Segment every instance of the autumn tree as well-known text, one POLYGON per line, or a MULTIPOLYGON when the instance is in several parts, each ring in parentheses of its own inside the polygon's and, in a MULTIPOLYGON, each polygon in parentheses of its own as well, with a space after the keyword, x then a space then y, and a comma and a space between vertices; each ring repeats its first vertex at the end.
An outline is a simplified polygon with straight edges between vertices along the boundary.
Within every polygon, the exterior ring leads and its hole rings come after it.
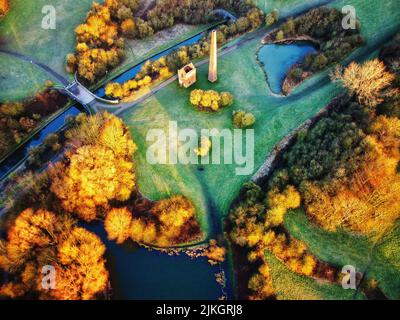
POLYGON ((108 273, 105 267, 105 261, 103 256, 105 252, 105 247, 99 237, 89 232, 82 228, 74 228, 70 234, 58 245, 58 263, 56 269, 56 289, 48 291, 50 296, 60 300, 89 300, 94 298, 96 294, 105 290, 108 282, 108 273))
POLYGON ((67 135, 73 144, 80 146, 74 151, 67 154, 69 161, 68 165, 64 163, 56 164, 51 171, 52 182, 51 189, 61 201, 64 209, 68 212, 73 212, 86 221, 91 221, 96 218, 97 208, 108 209, 108 203, 112 200, 124 201, 129 199, 135 185, 135 177, 133 168, 132 157, 137 148, 131 137, 130 132, 120 119, 108 113, 103 113, 93 116, 78 116, 77 121, 77 126, 70 130, 67 135))
POLYGON ((118 209, 114 208, 108 212, 104 223, 107 234, 109 240, 115 240, 119 244, 121 244, 127 240, 130 236, 132 218, 132 214, 126 208, 122 208, 118 209))
POLYGON ((255 123, 256 119, 254 115, 252 113, 243 111, 244 110, 233 111, 232 119, 234 126, 241 129, 250 127, 255 123))
POLYGON ((184 241, 190 240, 194 237, 198 237, 201 232, 195 214, 195 208, 191 201, 182 196, 174 196, 170 198, 158 201, 151 210, 151 215, 159 221, 160 232, 157 237, 157 243, 161 246, 166 246, 184 241))
POLYGON ((10 8, 9 1, 7 0, 0 0, 0 18, 6 15, 8 12, 10 8))
POLYGON ((103 257, 105 248, 100 239, 95 235, 82 228, 75 227, 77 222, 68 215, 58 214, 42 209, 35 210, 28 208, 19 214, 8 231, 7 241, 0 241, 0 267, 12 276, 13 281, 5 284, 0 288, 0 295, 11 298, 15 298, 35 293, 40 299, 93 299, 96 294, 105 289, 108 281, 108 274, 105 268, 105 261, 103 257), (46 290, 42 285, 42 266, 52 265, 55 269, 55 290, 46 290))
POLYGON ((351 95, 355 94, 361 104, 370 107, 375 107, 383 102, 384 96, 390 93, 384 91, 392 82, 395 78, 393 74, 387 72, 384 63, 376 59, 360 64, 353 62, 343 71, 340 67, 337 67, 335 71, 331 76, 332 80, 340 82, 348 91, 351 95))
POLYGON ((93 221, 96 217, 96 211, 97 207, 107 208, 110 200, 124 201, 129 199, 135 185, 134 179, 133 166, 132 162, 119 157, 111 150, 103 146, 83 146, 70 156, 69 161, 69 166, 61 165, 53 169, 51 190, 60 200, 64 209, 68 212, 74 212, 82 219, 86 221, 93 221))
POLYGON ((288 209, 294 209, 299 207, 301 202, 301 197, 299 193, 294 186, 287 186, 283 193, 281 193, 276 189, 271 190, 268 194, 267 200, 270 207, 270 209, 267 214, 265 224, 269 226, 277 226, 283 223, 284 217, 288 209))
POLYGON ((198 89, 194 89, 196 90, 191 91, 190 97, 190 101, 193 106, 200 109, 212 111, 217 111, 222 108, 230 106, 233 102, 233 95, 228 92, 219 92, 212 90, 205 91, 198 89))

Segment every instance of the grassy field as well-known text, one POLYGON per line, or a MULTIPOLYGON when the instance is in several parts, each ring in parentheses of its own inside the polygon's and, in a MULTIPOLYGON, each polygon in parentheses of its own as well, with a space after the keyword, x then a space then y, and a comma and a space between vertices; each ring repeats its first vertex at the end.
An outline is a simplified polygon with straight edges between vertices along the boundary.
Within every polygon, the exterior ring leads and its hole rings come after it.
POLYGON ((305 242, 310 250, 317 258, 341 269, 344 265, 351 265, 356 267, 358 271, 365 273, 368 279, 373 279, 378 280, 380 289, 391 299, 398 299, 400 296, 400 261, 399 257, 396 253, 399 247, 400 235, 400 223, 382 239, 376 245, 368 238, 351 234, 344 231, 328 232, 318 227, 308 220, 302 210, 298 210, 290 213, 285 217, 285 226, 293 236, 305 242))
POLYGON ((317 281, 311 278, 300 275, 291 271, 274 256, 267 252, 265 258, 271 270, 272 284, 276 293, 281 299, 290 300, 351 300, 355 299, 359 300, 364 298, 362 295, 350 290, 345 290, 339 285, 317 281))
MULTIPOLYGON (((288 97, 277 97, 272 95, 267 86, 262 68, 258 64, 256 60, 256 53, 259 47, 259 40, 257 39, 222 57, 219 63, 219 81, 215 84, 210 84, 207 80, 207 66, 203 66, 198 69, 198 81, 193 88, 212 89, 232 92, 235 97, 235 103, 229 110, 225 110, 216 114, 202 113, 195 110, 189 104, 189 90, 181 89, 176 82, 168 86, 132 110, 126 111, 122 116, 129 124, 136 123, 130 126, 135 137, 144 137, 149 128, 167 128, 169 119, 177 121, 180 128, 193 128, 199 131, 202 128, 232 129, 231 118, 232 111, 238 108, 253 112, 257 119, 255 129, 255 170, 261 165, 276 143, 295 128, 314 114, 330 101, 339 91, 335 86, 326 81, 327 71, 321 73, 308 80, 300 86, 288 97)), ((248 180, 250 176, 235 176, 235 165, 208 165, 201 174, 206 188, 210 191, 218 208, 222 215, 226 215, 231 202, 235 197, 242 183, 248 180)), ((397 25, 399 16, 392 6, 381 6, 381 10, 375 11, 375 16, 371 13, 366 13, 365 1, 359 0, 354 0, 353 4, 359 12, 364 34, 369 44, 392 31, 391 25, 397 25), (379 28, 375 23, 366 24, 367 20, 378 20, 383 28, 379 28)), ((151 182, 146 176, 139 180, 139 184, 143 192, 149 194, 158 194, 151 182)), ((173 175, 168 174, 168 169, 162 176, 166 184, 172 186, 175 182, 173 175)), ((148 166, 140 159, 145 159, 146 148, 142 148, 138 164, 139 168, 148 166)), ((189 177, 198 175, 196 166, 187 166, 189 177)), ((341 0, 334 5, 343 5, 341 0)), ((186 188, 191 189, 189 182, 186 188)), ((203 199, 203 194, 197 196, 203 199)))
MULTIPOLYGON (((319 86, 319 91, 309 92, 310 88, 314 86, 318 78, 306 83, 295 91, 292 97, 285 98, 273 96, 268 88, 263 71, 256 61, 256 55, 259 45, 258 39, 243 46, 239 49, 221 58, 219 66, 219 82, 213 85, 207 81, 207 66, 203 66, 198 69, 198 83, 192 88, 212 89, 228 91, 232 92, 236 98, 233 106, 216 114, 198 112, 189 104, 189 96, 190 90, 181 89, 177 83, 173 83, 137 107, 124 113, 123 118, 130 127, 136 140, 142 141, 137 158, 139 172, 144 172, 143 176, 139 178, 139 188, 147 195, 157 195, 157 187, 148 173, 149 169, 145 156, 148 144, 143 143, 147 132, 151 128, 162 128, 167 129, 169 120, 177 121, 180 128, 192 128, 198 131, 203 128, 233 129, 231 119, 232 111, 236 109, 242 109, 253 112, 257 119, 255 127, 255 161, 253 174, 262 163, 275 144, 300 124, 324 106, 337 93, 337 89, 329 83, 319 86), (307 99, 302 98, 306 93, 307 99)), ((203 186, 208 190, 222 215, 227 215, 230 204, 237 194, 242 184, 252 176, 239 176, 235 174, 236 165, 206 165, 205 170, 199 173, 195 165, 190 165, 180 170, 184 175, 179 183, 189 192, 193 189, 193 178, 200 175, 203 186)), ((162 179, 160 192, 164 193, 167 187, 172 190, 176 182, 175 171, 168 166, 160 167, 156 179, 162 179)), ((196 198, 203 199, 205 195, 196 193, 196 198)))
MULTIPOLYGON (((77 25, 83 21, 90 6, 93 0, 80 0, 78 5, 75 1, 61 0, 54 0, 50 1, 44 0, 27 1, 21 0, 12 0, 10 13, 0 22, 0 33, 6 48, 18 52, 28 55, 39 61, 47 64, 61 74, 65 74, 65 55, 73 50, 75 41, 74 30, 77 25), (43 17, 42 10, 43 6, 52 4, 56 10, 56 30, 46 30, 41 27, 43 17)), ((4 78, 0 78, 0 86, 3 88, 10 88, 5 83, 9 81, 13 83, 13 90, 3 90, 0 94, 0 101, 9 100, 16 100, 30 95, 35 92, 37 86, 49 77, 39 69, 34 67, 28 68, 24 74, 19 60, 13 60, 6 70, 11 72, 4 73, 4 78), (13 70, 21 70, 18 77, 15 77, 13 70), (34 85, 27 85, 30 83, 34 85)), ((6 63, 3 57, 0 57, 2 64, 6 63)))
MULTIPOLYGON (((264 72, 257 62, 256 55, 261 42, 256 39, 221 57, 219 63, 219 81, 211 85, 207 80, 207 65, 198 68, 198 81, 193 88, 210 89, 233 92, 235 99, 234 106, 215 114, 198 112, 189 103, 189 90, 181 89, 176 82, 163 89, 140 105, 122 114, 123 118, 130 127, 133 135, 140 147, 136 157, 139 189, 150 198, 158 199, 170 194, 181 193, 191 198, 199 210, 198 215, 204 227, 208 214, 209 202, 214 203, 222 218, 228 214, 230 204, 237 195, 242 184, 250 179, 250 176, 237 176, 235 173, 236 165, 205 165, 203 171, 199 171, 197 165, 151 166, 146 162, 146 151, 149 144, 145 139, 148 130, 155 128, 167 129, 169 120, 177 121, 179 128, 192 128, 198 132, 203 128, 232 129, 231 115, 233 110, 242 109, 253 112, 257 119, 255 126, 254 172, 259 168, 277 142, 318 111, 341 91, 327 80, 328 70, 318 74, 301 85, 288 97, 279 97, 272 95, 266 83, 264 72)), ((355 264, 360 271, 368 271, 371 277, 379 280, 383 291, 390 297, 395 297, 398 284, 394 267, 389 266, 383 267, 387 260, 388 254, 398 242, 397 236, 387 242, 380 251, 372 250, 371 244, 365 239, 342 233, 331 235, 311 225, 292 223, 293 228, 289 228, 292 233, 305 241, 309 240, 310 249, 320 259, 336 265, 355 264), (324 245, 317 246, 319 240, 312 239, 325 239, 324 245)), ((275 284, 280 294, 287 298, 309 297, 318 299, 353 298, 354 293, 345 292, 339 287, 316 282, 312 279, 299 276, 290 272, 273 257, 268 258, 275 276, 275 284), (299 289, 292 292, 284 288, 287 283, 295 283, 299 289)), ((356 0, 352 3, 358 10, 368 48, 373 46, 380 38, 388 35, 398 28, 399 14, 394 8, 395 0, 389 5, 374 4, 379 11, 368 12, 366 1, 356 0), (366 23, 372 19, 374 23, 366 23)), ((338 7, 344 5, 341 0, 332 4, 338 7)), ((283 6, 291 4, 276 1, 283 6)), ((301 1, 290 1, 297 4, 301 1)), ((274 2, 268 1, 272 7, 274 2)), ((398 261, 393 262, 398 267, 398 261)), ((377 54, 371 51, 372 56, 377 54)))
POLYGON ((275 9, 279 11, 280 15, 283 16, 287 14, 292 14, 292 12, 304 7, 307 6, 311 7, 319 5, 323 1, 319 0, 254 0, 255 4, 261 9, 265 12, 268 13, 275 9))

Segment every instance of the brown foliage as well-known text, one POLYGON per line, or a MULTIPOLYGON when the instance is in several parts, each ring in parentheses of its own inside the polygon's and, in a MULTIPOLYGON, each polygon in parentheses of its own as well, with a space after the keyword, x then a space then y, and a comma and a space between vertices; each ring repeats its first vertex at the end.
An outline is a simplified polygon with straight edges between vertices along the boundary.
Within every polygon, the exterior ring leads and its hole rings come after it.
POLYGON ((370 107, 375 107, 383 102, 385 96, 391 93, 385 92, 384 91, 392 82, 396 78, 392 73, 387 72, 384 63, 377 59, 368 61, 363 64, 360 64, 353 62, 343 71, 339 66, 331 76, 334 81, 338 81, 348 90, 350 94, 355 94, 361 104, 370 107))

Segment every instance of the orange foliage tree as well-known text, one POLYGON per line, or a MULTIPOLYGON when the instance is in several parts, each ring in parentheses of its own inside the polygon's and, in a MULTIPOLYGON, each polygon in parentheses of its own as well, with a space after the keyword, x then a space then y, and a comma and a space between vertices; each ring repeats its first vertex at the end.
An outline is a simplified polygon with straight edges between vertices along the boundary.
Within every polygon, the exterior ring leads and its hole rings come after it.
POLYGON ((371 107, 374 107, 380 104, 385 96, 384 91, 392 82, 396 78, 392 73, 387 72, 384 63, 376 59, 367 61, 363 64, 360 64, 353 62, 343 71, 339 66, 331 76, 334 81, 338 81, 348 90, 350 94, 355 94, 361 104, 371 107))
POLYGON ((130 236, 130 231, 132 219, 132 215, 126 208, 114 209, 110 210, 107 215, 104 224, 105 224, 105 228, 107 232, 109 240, 116 240, 117 244, 121 244, 127 240, 130 236))
POLYGON ((111 150, 101 146, 85 146, 78 149, 77 152, 70 157, 70 164, 68 167, 62 166, 62 171, 57 166, 54 171, 53 169, 51 191, 55 193, 60 200, 65 210, 69 212, 75 212, 81 218, 86 221, 93 221, 96 217, 96 211, 97 207, 107 208, 109 201, 114 199, 121 201, 128 200, 135 184, 134 182, 133 163, 116 156, 111 150))
POLYGON ((83 116, 83 119, 78 118, 78 126, 70 131, 69 135, 74 144, 81 145, 75 152, 69 155, 69 165, 57 164, 53 169, 51 173, 52 180, 51 191, 57 195, 66 211, 75 213, 85 221, 93 221, 96 217, 98 208, 108 209, 110 200, 127 201, 135 187, 135 178, 132 157, 137 148, 133 141, 129 132, 120 119, 107 113, 99 115, 93 116, 83 116))
POLYGON ((10 8, 9 1, 7 0, 0 0, 0 18, 6 15, 8 12, 10 8))
POLYGON ((97 293, 104 291, 106 289, 108 278, 108 273, 105 267, 105 261, 103 257, 105 251, 105 247, 100 238, 82 228, 74 228, 65 240, 58 245, 58 263, 56 269, 56 289, 49 292, 50 296, 62 300, 86 300, 93 299, 97 293))
POLYGON ((199 226, 195 216, 195 208, 191 201, 182 196, 174 196, 170 198, 158 201, 155 206, 151 210, 151 214, 158 219, 161 231, 160 235, 157 239, 157 243, 161 246, 166 246, 178 243, 186 240, 181 237, 190 237, 194 229, 194 235, 198 236, 199 232, 199 226))
POLYGON ((105 289, 108 281, 108 274, 105 268, 105 261, 103 257, 105 247, 97 236, 81 228, 76 227, 76 222, 69 215, 57 214, 41 209, 35 210, 28 208, 17 217, 8 232, 8 240, 0 242, 0 268, 12 274, 14 280, 3 285, 0 289, 0 294, 13 299, 28 294, 35 294, 44 299, 92 299, 98 293, 105 289), (55 267, 55 290, 48 290, 42 287, 42 267, 49 265, 55 267))

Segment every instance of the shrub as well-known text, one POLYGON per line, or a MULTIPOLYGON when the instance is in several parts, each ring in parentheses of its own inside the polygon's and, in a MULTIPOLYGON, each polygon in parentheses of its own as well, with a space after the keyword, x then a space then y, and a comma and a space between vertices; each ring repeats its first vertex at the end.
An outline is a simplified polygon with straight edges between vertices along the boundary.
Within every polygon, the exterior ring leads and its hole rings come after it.
POLYGON ((190 97, 190 101, 193 106, 199 109, 214 111, 214 112, 219 110, 222 108, 229 106, 233 103, 233 96, 228 92, 224 92, 220 93, 216 91, 212 90, 204 91, 200 89, 196 89, 191 92, 190 97))
POLYGON ((255 123, 256 119, 254 115, 251 113, 247 113, 244 111, 240 110, 238 111, 234 111, 233 114, 233 123, 236 128, 246 128, 251 126, 255 123))

